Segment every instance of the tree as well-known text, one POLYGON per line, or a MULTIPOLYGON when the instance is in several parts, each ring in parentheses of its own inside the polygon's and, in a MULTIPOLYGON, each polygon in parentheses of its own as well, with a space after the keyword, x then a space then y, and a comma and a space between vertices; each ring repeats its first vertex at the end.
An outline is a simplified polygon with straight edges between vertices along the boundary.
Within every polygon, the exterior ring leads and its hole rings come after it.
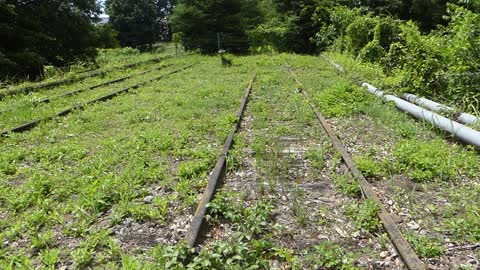
POLYGON ((171 40, 172 38, 172 34, 171 27, 169 24, 168 19, 171 14, 172 14, 177 2, 177 0, 156 0, 157 10, 158 14, 159 32, 159 39, 162 40, 171 40))
POLYGON ((447 0, 403 0, 400 13, 398 15, 399 18, 405 20, 411 20, 415 21, 419 23, 422 30, 426 32, 431 30, 435 28, 438 24, 442 24, 446 23, 443 18, 447 11, 447 6, 446 8, 447 0))
POLYGON ((92 22, 99 12, 99 8, 95 0, 78 0, 74 1, 60 0, 30 1, 0 0, 0 66, 0 77, 4 78, 8 76, 27 76, 31 78, 35 78, 42 73, 43 65, 49 64, 57 66, 64 65, 78 59, 84 60, 91 59, 96 55, 96 34, 92 22))
POLYGON ((265 22, 257 26, 254 31, 250 31, 250 35, 253 40, 256 47, 266 45, 278 51, 290 51, 300 53, 310 53, 315 52, 316 47, 312 40, 319 27, 312 18, 317 8, 330 1, 314 0, 288 1, 286 0, 263 0, 261 5, 265 18, 265 22))
POLYGON ((175 8, 173 13, 170 18, 170 22, 172 26, 173 32, 182 34, 182 42, 184 47, 189 50, 194 49, 199 49, 205 53, 213 53, 218 50, 217 37, 219 33, 221 41, 222 48, 234 52, 246 52, 249 47, 249 43, 246 32, 254 27, 255 23, 260 17, 257 7, 257 1, 251 0, 219 0, 215 1, 205 0, 185 0, 180 2, 175 8))
POLYGON ((110 21, 113 27, 118 33, 118 38, 121 45, 124 46, 138 47, 144 45, 148 45, 152 44, 158 40, 159 24, 157 6, 155 0, 107 0, 106 5, 110 21))
POLYGON ((96 26, 97 39, 97 47, 100 48, 115 48, 120 46, 120 45, 117 39, 118 33, 119 32, 115 31, 110 23, 105 23, 107 24, 100 24, 96 26))

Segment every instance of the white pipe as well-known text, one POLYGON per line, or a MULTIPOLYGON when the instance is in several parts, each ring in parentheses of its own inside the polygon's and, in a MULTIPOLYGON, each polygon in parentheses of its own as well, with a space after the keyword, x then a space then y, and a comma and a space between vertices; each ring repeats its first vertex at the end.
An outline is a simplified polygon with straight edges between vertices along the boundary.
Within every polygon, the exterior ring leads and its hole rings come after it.
MULTIPOLYGON (((406 93, 401 97, 410 102, 426 108, 435 112, 441 112, 446 111, 451 112, 455 112, 457 111, 453 108, 424 98, 421 98, 415 95, 406 93)), ((474 125, 480 122, 478 118, 471 114, 465 113, 461 113, 456 119, 460 122, 464 124, 469 124, 474 125)))
POLYGON ((377 96, 378 97, 382 97, 384 96, 384 92, 379 90, 375 87, 372 85, 367 83, 363 83, 362 86, 363 87, 367 87, 367 90, 371 93, 377 96))
POLYGON ((375 87, 367 83, 363 83, 362 86, 368 87, 368 91, 380 97, 384 97, 388 101, 393 101, 397 108, 414 116, 415 118, 427 121, 431 123, 438 128, 442 130, 446 131, 450 133, 455 137, 468 144, 474 145, 480 148, 480 132, 479 132, 452 120, 418 106, 394 96, 390 95, 386 95, 375 87))
POLYGON ((320 57, 324 59, 326 61, 332 65, 340 72, 344 72, 344 68, 338 64, 334 62, 329 60, 327 57, 322 54, 320 54, 320 57))

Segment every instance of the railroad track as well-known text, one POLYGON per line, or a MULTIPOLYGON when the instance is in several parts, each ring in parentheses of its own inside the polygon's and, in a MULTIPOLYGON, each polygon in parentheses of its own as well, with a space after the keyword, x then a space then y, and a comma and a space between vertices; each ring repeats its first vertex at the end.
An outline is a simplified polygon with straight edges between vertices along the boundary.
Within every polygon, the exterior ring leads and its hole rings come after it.
MULTIPOLYGON (((137 73, 126 76, 121 77, 111 80, 104 82, 91 86, 83 88, 81 88, 61 94, 56 96, 43 98, 43 99, 33 101, 34 104, 48 103, 54 100, 55 100, 66 97, 76 95, 83 92, 99 88, 105 86, 124 81, 126 80, 134 77, 143 75, 148 73, 166 68, 172 66, 172 64, 166 64, 168 65, 163 65, 137 73)), ((10 110, 2 110, 4 111, 0 111, 0 113, 5 113, 9 111, 10 110)))
POLYGON ((48 98, 41 99, 35 102, 39 103, 49 103, 50 101, 69 96, 75 95, 88 90, 92 90, 100 87, 116 83, 121 82, 134 77, 139 76, 155 71, 171 66, 173 65, 171 64, 166 64, 168 65, 163 65, 141 72, 122 77, 118 78, 108 81, 97 84, 89 87, 77 89, 66 93, 49 98, 48 98))
MULTIPOLYGON (((207 246, 209 239, 204 237, 213 230, 204 226, 205 216, 208 211, 208 204, 212 199, 220 183, 226 182, 224 188, 233 190, 235 192, 246 192, 258 193, 263 191, 252 191, 256 189, 262 190, 269 185, 282 199, 279 201, 283 210, 287 206, 282 202, 284 197, 288 200, 297 200, 291 194, 298 191, 307 196, 309 201, 315 201, 315 198, 326 192, 331 184, 324 182, 316 182, 296 183, 299 179, 308 174, 306 167, 310 166, 305 161, 305 155, 309 147, 317 148, 322 147, 322 142, 311 138, 285 137, 278 138, 278 144, 283 146, 274 155, 276 159, 280 156, 288 156, 289 158, 282 157, 287 161, 280 170, 287 176, 275 175, 275 177, 285 177, 289 179, 274 184, 259 183, 256 177, 260 177, 261 173, 250 173, 255 176, 248 176, 249 172, 239 172, 237 176, 228 175, 226 171, 227 159, 234 140, 235 134, 245 125, 251 126, 251 123, 245 123, 243 115, 248 100, 253 88, 255 75, 248 88, 237 116, 238 120, 235 124, 232 131, 226 140, 222 151, 212 172, 209 177, 207 186, 201 198, 185 239, 186 243, 190 248, 207 246)), ((315 119, 327 135, 336 152, 341 154, 342 162, 339 166, 345 170, 344 174, 350 174, 358 181, 364 199, 370 199, 376 202, 380 207, 379 218, 393 245, 400 256, 406 268, 411 269, 427 269, 423 263, 403 236, 393 220, 382 205, 372 188, 363 175, 356 167, 350 155, 345 149, 342 143, 334 133, 326 120, 310 101, 310 97, 307 91, 296 77, 293 71, 289 68, 289 73, 297 85, 297 91, 303 95, 313 113, 315 119)), ((287 224, 291 224, 289 219, 298 218, 299 213, 277 214, 287 224)), ((313 235, 309 238, 301 239, 309 245, 313 245, 318 242, 313 235)), ((310 203, 311 208, 322 206, 310 203)), ((253 195, 253 200, 258 199, 258 195, 253 195)), ((256 166, 250 161, 251 169, 256 166)), ((290 242, 291 247, 298 243, 290 242)), ((255 134, 250 134, 246 137, 253 137, 255 134)), ((336 228, 339 233, 343 230, 336 228)), ((300 230, 302 234, 308 232, 300 230)), ((307 216, 310 212, 302 214, 307 216)), ((289 241, 281 239, 286 243, 289 241)), ((294 208, 289 209, 295 212, 294 208)), ((251 119, 246 121, 251 122, 251 119)))
POLYGON ((239 110, 236 116, 237 120, 233 127, 231 132, 224 143, 223 149, 219 157, 213 170, 210 174, 206 188, 200 200, 194 215, 189 229, 187 232, 185 240, 189 247, 193 247, 197 243, 200 232, 207 210, 207 205, 212 199, 219 183, 225 177, 227 162, 227 158, 229 151, 233 145, 235 133, 239 130, 243 116, 256 76, 256 74, 254 74, 242 100, 239 110))
MULTIPOLYGON (((161 75, 155 77, 127 87, 121 89, 102 96, 80 104, 72 106, 68 108, 62 110, 53 115, 42 118, 36 119, 6 130, 0 132, 0 136, 4 137, 12 133, 16 133, 23 132, 30 130, 42 122, 51 120, 55 118, 67 115, 74 111, 83 109, 87 106, 98 102, 105 101, 109 100, 121 94, 126 93, 133 89, 136 89, 147 84, 163 78, 165 77, 182 71, 193 66, 195 64, 190 64, 161 75)), ((127 79, 124 77, 113 81, 118 82, 127 79)), ((103 85, 114 83, 112 82, 108 82, 103 85)), ((136 74, 131 76, 136 76, 140 74, 136 74)))
MULTIPOLYGON (((309 93, 304 87, 299 87, 298 89, 303 95, 309 103, 318 121, 329 137, 331 139, 335 149, 340 153, 344 163, 348 169, 358 182, 360 185, 362 192, 364 198, 372 199, 380 206, 381 210, 378 214, 383 224, 384 228, 405 264, 407 268, 412 270, 421 269, 426 269, 426 267, 420 259, 406 239, 403 236, 399 229, 390 215, 386 210, 382 203, 376 195, 372 187, 355 165, 351 156, 345 148, 340 140, 334 132, 325 118, 318 110, 311 100, 309 93)), ((292 77, 299 86, 303 85, 295 75, 292 69, 288 69, 292 77)))
POLYGON ((20 94, 26 94, 44 89, 56 87, 62 85, 68 84, 79 81, 84 79, 91 78, 104 75, 113 71, 118 70, 127 69, 131 68, 145 64, 152 63, 156 63, 166 59, 174 57, 172 54, 167 56, 161 57, 138 62, 125 65, 104 70, 97 70, 92 72, 84 73, 80 73, 80 76, 75 76, 77 77, 63 79, 56 81, 44 83, 40 83, 33 85, 19 88, 0 91, 0 100, 4 99, 5 97, 20 94))

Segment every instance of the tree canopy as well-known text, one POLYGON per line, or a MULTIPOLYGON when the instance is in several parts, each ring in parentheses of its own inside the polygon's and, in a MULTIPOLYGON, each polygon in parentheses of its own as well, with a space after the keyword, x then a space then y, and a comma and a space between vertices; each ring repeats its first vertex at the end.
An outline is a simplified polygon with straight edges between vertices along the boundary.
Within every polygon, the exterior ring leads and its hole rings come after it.
POLYGON ((95 24, 100 10, 97 0, 54 0, 34 1, 0 0, 0 78, 26 76, 33 78, 41 74, 44 65, 62 66, 77 60, 86 60, 94 58, 97 48, 120 46, 142 47, 160 41, 170 40, 174 32, 187 50, 199 50, 205 53, 214 53, 220 48, 235 53, 274 51, 280 52, 313 53, 335 46, 357 54, 366 46, 378 53, 389 51, 387 46, 399 40, 395 36, 401 33, 399 24, 394 20, 413 21, 424 35, 448 26, 451 22, 448 8, 450 4, 458 5, 473 13, 480 12, 480 0, 394 0, 390 1, 374 0, 300 0, 296 1, 278 0, 106 0, 106 10, 110 17, 110 23, 106 25, 95 24), (378 40, 372 41, 377 26, 381 29, 382 34, 378 40), (382 18, 382 23, 378 26, 376 17, 382 18))
POLYGON ((34 78, 42 73, 43 65, 49 64, 58 65, 63 65, 78 59, 87 59, 96 55, 97 36, 92 22, 100 11, 95 0, 77 0, 73 1, 61 0, 27 1, 0 0, 0 77, 28 76, 34 78))
POLYGON ((156 41, 159 29, 159 24, 157 20, 157 8, 155 0, 106 0, 106 10, 113 28, 118 32, 118 38, 121 45, 124 46, 136 47, 141 45, 152 44, 156 41))
POLYGON ((182 0, 176 7, 173 14, 170 19, 173 31, 179 33, 182 37, 182 42, 186 49, 199 49, 203 52, 208 53, 212 53, 218 50, 218 39, 220 36, 221 48, 235 52, 246 52, 249 47, 247 33, 261 17, 257 7, 257 1, 251 0, 220 0, 214 1, 202 0, 198 1, 182 0))

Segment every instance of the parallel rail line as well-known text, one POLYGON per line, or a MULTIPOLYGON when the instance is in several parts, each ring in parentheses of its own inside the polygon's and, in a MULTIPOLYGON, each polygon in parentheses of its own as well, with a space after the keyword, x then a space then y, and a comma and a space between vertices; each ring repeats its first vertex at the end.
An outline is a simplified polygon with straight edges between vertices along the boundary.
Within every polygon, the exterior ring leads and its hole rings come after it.
POLYGON ((187 245, 191 248, 195 246, 197 242, 203 222, 207 209, 207 204, 210 202, 214 195, 219 182, 223 180, 226 172, 227 158, 229 151, 233 145, 234 141, 234 137, 240 127, 244 112, 250 96, 256 76, 256 74, 254 74, 246 91, 241 103, 240 108, 236 116, 238 120, 233 127, 231 132, 225 141, 223 149, 218 159, 214 168, 209 177, 207 186, 200 200, 188 231, 185 238, 187 245))
POLYGON ((20 94, 25 94, 37 91, 43 89, 50 88, 79 81, 84 79, 104 75, 115 70, 126 69, 149 63, 156 63, 169 58, 173 57, 173 55, 169 55, 167 56, 161 57, 147 60, 129 64, 104 70, 99 70, 88 73, 75 77, 63 79, 56 81, 44 83, 40 83, 35 85, 22 87, 17 89, 13 89, 0 92, 0 100, 4 99, 5 97, 20 94))
POLYGON ((59 112, 54 115, 38 119, 33 120, 10 129, 0 132, 0 137, 7 136, 12 133, 24 132, 32 129, 36 126, 42 122, 54 119, 56 117, 64 116, 76 110, 83 109, 87 106, 91 104, 103 101, 109 100, 119 95, 127 92, 131 90, 147 84, 165 77, 169 75, 177 73, 182 71, 193 66, 195 64, 191 64, 172 71, 155 77, 136 84, 111 93, 89 101, 82 104, 75 105, 59 112))
MULTIPOLYGON (((118 78, 91 86, 83 88, 81 88, 49 98, 49 97, 34 101, 35 104, 44 103, 48 103, 54 100, 55 100, 66 97, 75 95, 86 91, 91 90, 112 84, 124 81, 128 79, 132 78, 136 76, 140 76, 150 72, 162 69, 174 65, 172 64, 166 64, 168 65, 164 65, 157 67, 141 72, 118 78)), ((8 109, 0 111, 0 115, 1 114, 14 109, 8 109)))
POLYGON ((49 103, 50 101, 69 96, 78 94, 79 93, 89 90, 91 90, 108 85, 124 81, 131 78, 136 76, 140 76, 150 72, 162 69, 173 65, 171 64, 166 64, 168 65, 164 65, 157 67, 141 72, 122 77, 108 81, 97 84, 89 87, 77 89, 57 96, 50 98, 46 98, 36 101, 38 103, 49 103))
POLYGON ((302 93, 306 99, 320 124, 332 141, 334 148, 340 153, 345 164, 353 176, 356 178, 360 185, 364 198, 373 199, 380 207, 381 209, 378 215, 382 222, 383 226, 388 234, 392 242, 408 269, 413 270, 426 270, 427 268, 404 237, 398 227, 373 190, 373 188, 363 175, 358 169, 354 163, 352 158, 343 145, 341 141, 334 132, 325 118, 318 110, 311 100, 310 96, 296 76, 292 69, 290 67, 289 71, 298 86, 298 91, 302 93))

